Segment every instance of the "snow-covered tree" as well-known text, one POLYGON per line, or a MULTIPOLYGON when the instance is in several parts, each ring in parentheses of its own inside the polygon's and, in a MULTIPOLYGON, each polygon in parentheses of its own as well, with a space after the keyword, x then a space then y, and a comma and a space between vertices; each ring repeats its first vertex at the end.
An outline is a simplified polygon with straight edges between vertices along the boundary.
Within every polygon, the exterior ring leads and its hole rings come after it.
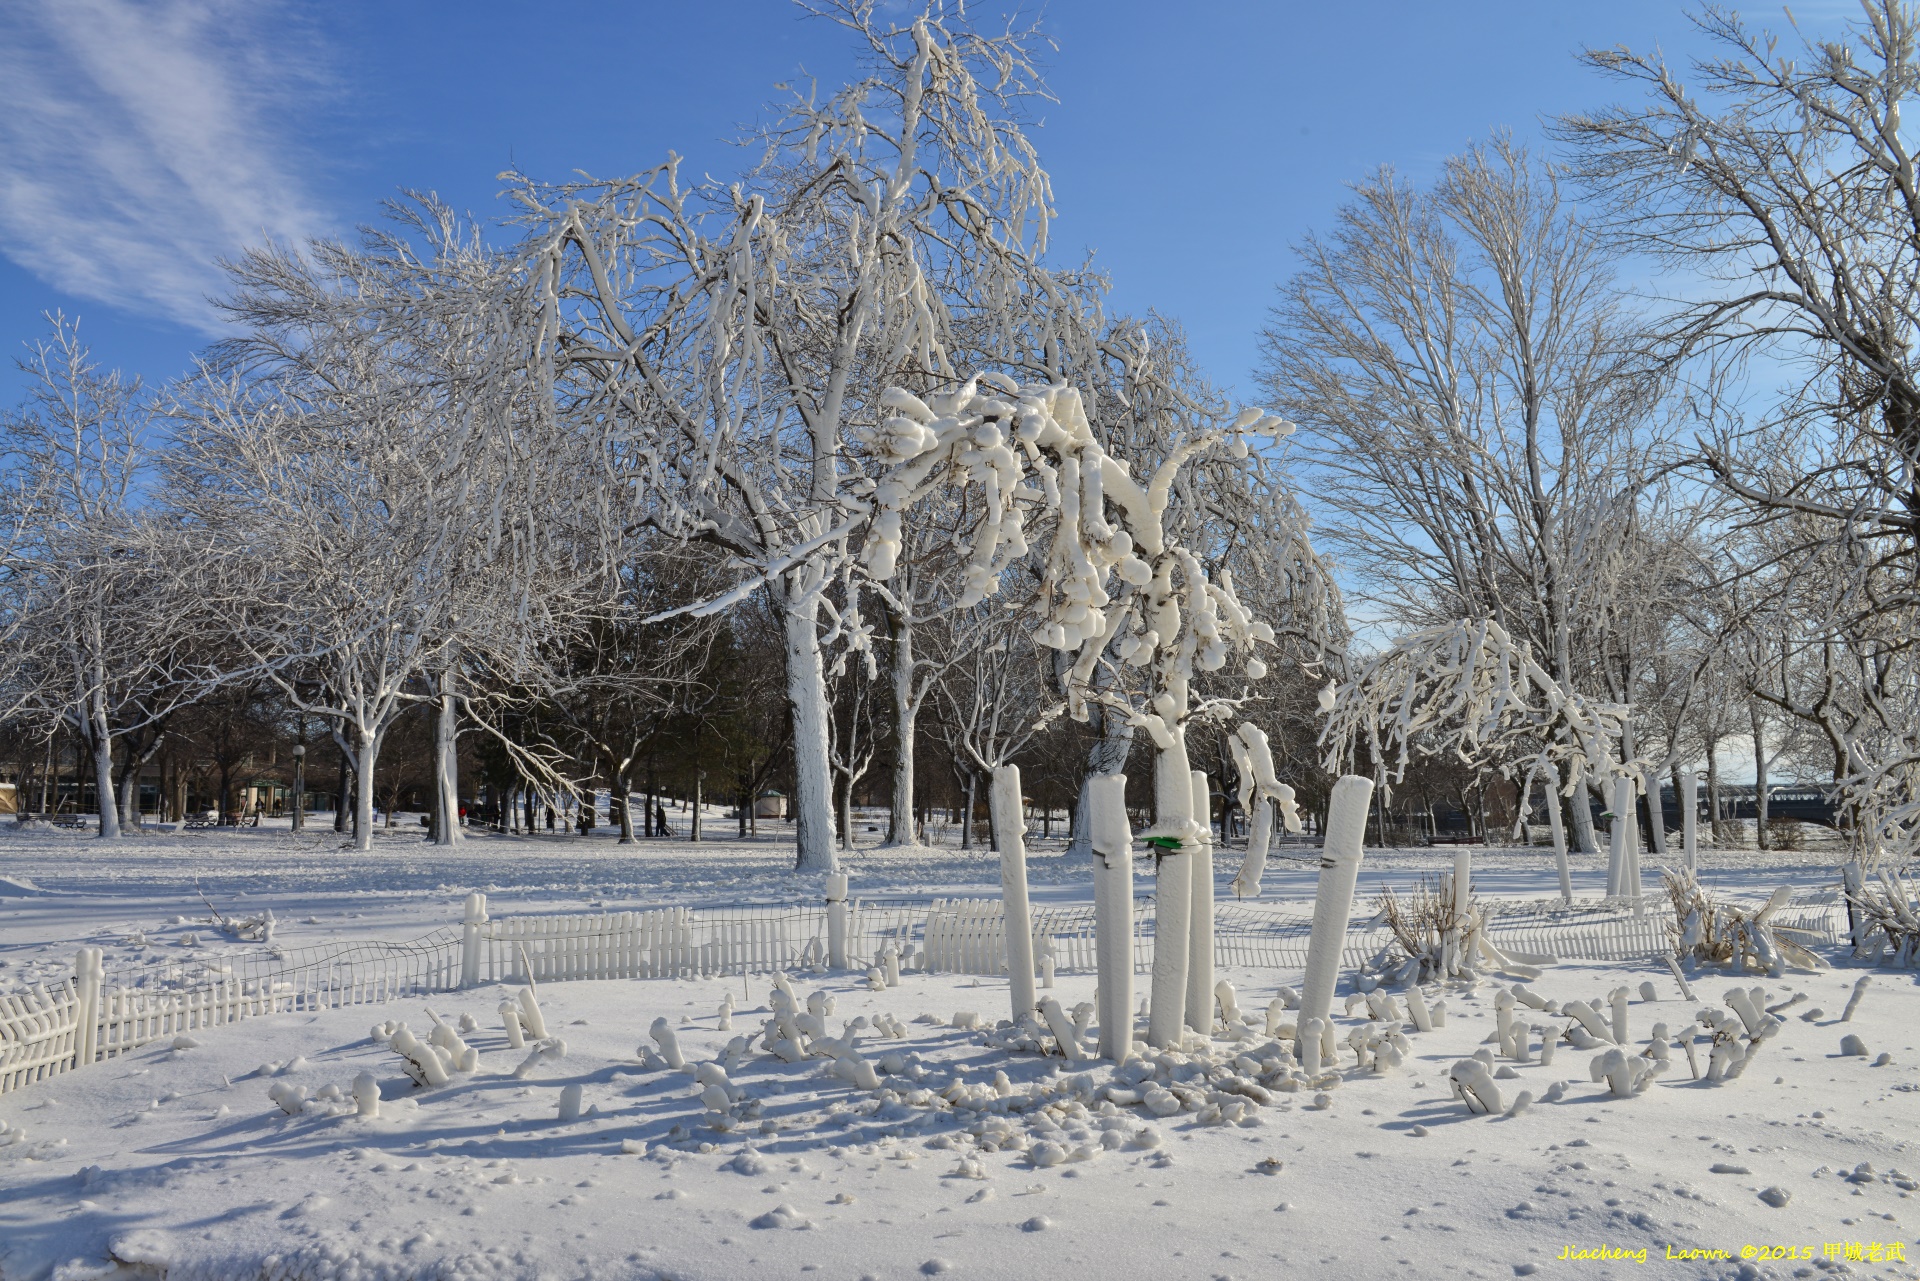
POLYGON ((122 807, 116 782, 129 783, 159 744, 165 720, 207 685, 195 646, 204 610, 180 584, 187 548, 146 504, 143 492, 155 429, 153 403, 137 381, 98 369, 74 325, 56 316, 51 334, 20 367, 31 379, 25 405, 0 417, 0 454, 8 462, 0 508, 13 532, 5 558, 10 600, 2 620, 13 634, 0 638, 0 676, 12 672, 12 702, 34 714, 62 722, 85 744, 92 760, 101 838, 120 835, 122 807), (138 746, 117 779, 114 747, 135 742, 138 746))
POLYGON ((1026 33, 980 34, 954 15, 931 12, 898 26, 886 25, 867 3, 850 0, 818 11, 844 26, 867 69, 861 79, 831 92, 803 86, 758 136, 764 161, 734 184, 685 184, 677 157, 630 179, 543 184, 514 176, 529 228, 523 259, 546 300, 538 363, 562 412, 611 440, 626 472, 648 497, 647 520, 670 536, 708 540, 734 556, 743 582, 717 609, 764 585, 782 610, 797 782, 798 867, 818 871, 833 865, 825 636, 837 623, 828 595, 867 509, 849 461, 852 430, 879 421, 878 392, 903 380, 952 379, 958 337, 1017 330, 1030 350, 1062 295, 1037 264, 1052 213, 1050 184, 1017 121, 1021 99, 1038 91, 1026 33))
MULTIPOLYGON (((514 263, 489 252, 445 209, 425 201, 401 208, 397 230, 369 233, 361 246, 315 243, 305 257, 274 249, 252 251, 233 267, 237 289, 228 306, 246 331, 220 348, 217 363, 180 391, 170 500, 206 553, 204 589, 251 664, 275 682, 297 709, 329 722, 355 760, 358 842, 370 843, 375 769, 383 736, 405 708, 425 700, 436 704, 436 807, 449 818, 458 811, 452 752, 465 673, 482 669, 502 688, 532 684, 547 642, 576 628, 602 572, 610 497, 605 456, 556 422, 544 397, 531 394, 511 309, 498 304, 513 289, 514 263)), ((451 844, 458 823, 445 821, 435 836, 451 844)))
POLYGON ((1920 733, 1913 641, 1920 612, 1920 495, 1920 362, 1914 298, 1920 297, 1920 173, 1902 111, 1920 89, 1920 11, 1900 0, 1870 0, 1838 37, 1776 36, 1728 8, 1704 8, 1695 20, 1717 49, 1687 69, 1623 46, 1587 52, 1586 60, 1636 95, 1628 102, 1561 121, 1585 181, 1614 208, 1622 237, 1700 283, 1669 314, 1665 330, 1675 356, 1695 356, 1736 374, 1757 354, 1784 375, 1783 394, 1758 422, 1718 430, 1700 451, 1705 470, 1745 508, 1747 524, 1767 524, 1767 559, 1755 563, 1794 606, 1787 638, 1803 678, 1774 688, 1780 707, 1820 729, 1830 743, 1862 860, 1920 848, 1920 733))
MULTIPOLYGON (((1530 646, 1490 619, 1448 623, 1403 634, 1382 650, 1356 663, 1345 684, 1330 683, 1321 693, 1328 772, 1335 772, 1364 745, 1379 783, 1400 780, 1413 753, 1450 754, 1472 768, 1497 770, 1519 778, 1523 797, 1543 775, 1551 791, 1577 796, 1576 812, 1585 808, 1585 781, 1589 776, 1611 779, 1618 797, 1621 778, 1637 783, 1646 777, 1645 762, 1620 754, 1631 709, 1572 693, 1535 657, 1530 646)), ((1616 824, 1609 875, 1610 891, 1639 900, 1637 849, 1625 845, 1621 828, 1616 824)), ((1558 849, 1565 893, 1565 849, 1558 849)))
MULTIPOLYGON (((894 573, 906 511, 926 496, 962 486, 979 495, 978 517, 967 539, 959 605, 967 609, 999 596, 1014 564, 1036 551, 1040 569, 1029 609, 1033 641, 1068 661, 1061 710, 1080 720, 1097 704, 1147 732, 1155 747, 1155 823, 1142 835, 1160 850, 1157 941, 1151 1038, 1157 1045, 1177 1044, 1187 1024, 1211 1030, 1211 1010, 1188 995, 1188 918, 1212 917, 1191 907, 1197 889, 1210 902, 1212 887, 1209 827, 1195 816, 1195 786, 1185 742, 1195 720, 1231 719, 1240 699, 1228 693, 1195 698, 1195 677, 1236 664, 1250 680, 1266 674, 1256 646, 1276 642, 1275 630, 1240 604, 1229 567, 1211 573, 1191 547, 1168 536, 1168 507, 1189 463, 1216 450, 1245 461, 1254 441, 1291 431, 1291 426, 1254 408, 1181 441, 1143 478, 1095 439, 1079 390, 1059 383, 1022 386, 1004 374, 987 372, 925 402, 901 388, 888 388, 881 401, 895 413, 868 434, 873 449, 893 463, 874 491, 876 514, 862 551, 868 573, 882 582, 894 573), (1049 517, 1045 549, 1030 548, 1025 534, 1030 512, 1049 517)), ((1101 883, 1098 898, 1102 936, 1113 932, 1130 893, 1112 893, 1101 883)), ((1095 848, 1106 871, 1125 881, 1131 877, 1130 851, 1095 848)), ((1319 569, 1298 528, 1292 538, 1309 589, 1319 569)), ((1101 982, 1109 995, 1127 980, 1103 964, 1101 982)), ((1277 780, 1262 778, 1261 790, 1288 801, 1277 780)), ((1211 970, 1210 943, 1196 962, 1211 970)))
MULTIPOLYGON (((1610 560, 1627 539, 1646 469, 1647 429, 1662 383, 1651 375, 1610 274, 1607 248, 1562 200, 1557 172, 1504 136, 1447 160, 1432 188, 1419 189, 1386 170, 1359 184, 1331 234, 1307 238, 1264 337, 1265 375, 1279 410, 1300 423, 1320 502, 1338 514, 1325 533, 1372 602, 1405 627, 1438 627, 1461 618, 1488 619, 1527 644, 1567 697, 1603 693, 1594 676, 1592 616, 1605 605, 1610 560)), ((1588 809, 1576 803, 1572 814, 1580 849, 1594 849, 1588 809)))

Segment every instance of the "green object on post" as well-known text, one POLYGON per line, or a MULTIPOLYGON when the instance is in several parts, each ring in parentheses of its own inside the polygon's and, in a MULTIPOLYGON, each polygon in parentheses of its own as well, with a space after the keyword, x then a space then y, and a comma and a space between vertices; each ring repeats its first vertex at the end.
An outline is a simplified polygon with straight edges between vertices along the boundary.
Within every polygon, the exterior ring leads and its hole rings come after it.
POLYGON ((1146 838, 1145 843, 1171 852, 1180 850, 1182 846, 1178 838, 1161 836, 1146 838))

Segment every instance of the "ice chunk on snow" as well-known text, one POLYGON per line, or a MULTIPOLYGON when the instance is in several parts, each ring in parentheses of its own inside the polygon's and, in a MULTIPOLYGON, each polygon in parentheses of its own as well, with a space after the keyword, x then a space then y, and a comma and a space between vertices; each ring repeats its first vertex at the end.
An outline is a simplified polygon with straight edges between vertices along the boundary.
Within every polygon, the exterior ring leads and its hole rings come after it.
POLYGON ((756 1229, 783 1229, 804 1230, 812 1228, 813 1224, 791 1205, 781 1204, 749 1221, 749 1226, 756 1229))

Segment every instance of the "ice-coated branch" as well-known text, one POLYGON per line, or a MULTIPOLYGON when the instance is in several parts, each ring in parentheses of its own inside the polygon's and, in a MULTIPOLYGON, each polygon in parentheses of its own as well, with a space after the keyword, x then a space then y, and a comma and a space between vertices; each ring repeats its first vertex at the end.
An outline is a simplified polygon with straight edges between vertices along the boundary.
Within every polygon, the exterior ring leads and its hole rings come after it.
POLYGON ((1363 742, 1390 779, 1400 779, 1413 751, 1449 751, 1470 762, 1492 757, 1494 763, 1515 750, 1570 765, 1569 795, 1584 772, 1607 773, 1618 768, 1614 745, 1620 740, 1628 711, 1624 706, 1597 702, 1567 688, 1535 660, 1529 646, 1490 619, 1457 621, 1408 633, 1362 663, 1345 683, 1331 684, 1321 692, 1321 707, 1327 718, 1321 737, 1327 769, 1335 772, 1363 742))

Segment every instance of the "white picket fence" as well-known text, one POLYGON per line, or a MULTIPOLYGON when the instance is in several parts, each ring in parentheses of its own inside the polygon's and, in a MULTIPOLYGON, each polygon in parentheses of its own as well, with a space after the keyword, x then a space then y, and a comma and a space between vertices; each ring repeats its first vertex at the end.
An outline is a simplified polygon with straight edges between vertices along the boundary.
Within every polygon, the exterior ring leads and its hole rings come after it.
MULTIPOLYGON (((863 967, 889 947, 923 973, 1004 974, 1006 917, 999 898, 855 901, 839 904, 661 908, 622 912, 488 918, 485 895, 468 895, 463 923, 408 942, 354 942, 295 948, 271 946, 235 953, 190 953, 172 964, 143 966, 124 983, 108 984, 97 948, 81 948, 72 978, 0 995, 0 1094, 185 1033, 264 1014, 377 1003, 490 983, 732 976, 826 965, 835 914, 845 929, 848 961, 863 967)), ((1656 955, 1672 948, 1672 917, 1665 904, 1649 904, 1640 916, 1619 905, 1527 902, 1489 903, 1489 936, 1497 945, 1569 959, 1607 961, 1656 955)), ((1304 967, 1312 918, 1297 909, 1231 901, 1216 906, 1215 955, 1220 966, 1296 970, 1304 967)), ((1094 971, 1094 910, 1088 905, 1034 907, 1034 955, 1051 959, 1057 974, 1094 971)), ((1809 942, 1838 942, 1833 895, 1799 895, 1777 919, 1809 942)), ((1136 971, 1150 972, 1153 954, 1153 899, 1136 899, 1131 927, 1136 971)), ((1354 967, 1380 953, 1390 935, 1371 922, 1348 929, 1342 961, 1354 967)))
POLYGON ((73 1068, 79 1061, 79 1043, 82 1020, 82 1004, 74 979, 66 979, 51 991, 42 984, 22 992, 0 995, 0 1093, 9 1092, 73 1068))

